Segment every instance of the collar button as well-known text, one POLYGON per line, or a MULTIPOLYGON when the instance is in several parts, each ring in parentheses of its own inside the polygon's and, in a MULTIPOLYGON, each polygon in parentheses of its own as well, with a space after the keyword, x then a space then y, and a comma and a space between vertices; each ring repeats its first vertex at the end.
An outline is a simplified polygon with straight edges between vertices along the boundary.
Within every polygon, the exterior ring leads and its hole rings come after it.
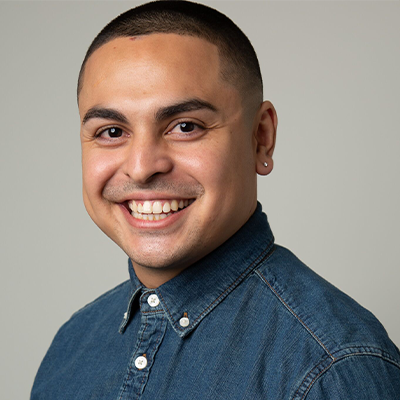
POLYGON ((152 307, 156 307, 158 306, 160 302, 158 296, 156 294, 152 294, 148 297, 147 301, 151 308, 152 307))
POLYGON ((190 322, 188 318, 187 317, 183 317, 179 320, 179 325, 180 323, 181 327, 186 327, 188 326, 190 322))

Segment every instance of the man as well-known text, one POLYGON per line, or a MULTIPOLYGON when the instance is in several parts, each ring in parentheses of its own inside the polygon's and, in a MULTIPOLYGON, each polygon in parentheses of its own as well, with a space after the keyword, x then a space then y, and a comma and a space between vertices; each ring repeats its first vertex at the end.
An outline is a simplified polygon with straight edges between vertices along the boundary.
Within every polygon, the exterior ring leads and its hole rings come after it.
POLYGON ((77 312, 59 331, 39 370, 32 391, 32 399, 395 399, 400 391, 400 353, 377 320, 366 310, 311 271, 286 249, 276 245, 265 215, 257 201, 256 174, 267 175, 272 171, 277 121, 276 113, 271 103, 263 102, 262 81, 257 59, 249 40, 227 17, 207 7, 187 2, 162 1, 144 5, 122 14, 103 29, 90 46, 82 66, 78 84, 78 98, 81 126, 84 202, 89 215, 100 228, 125 251, 129 258, 130 279, 77 312))

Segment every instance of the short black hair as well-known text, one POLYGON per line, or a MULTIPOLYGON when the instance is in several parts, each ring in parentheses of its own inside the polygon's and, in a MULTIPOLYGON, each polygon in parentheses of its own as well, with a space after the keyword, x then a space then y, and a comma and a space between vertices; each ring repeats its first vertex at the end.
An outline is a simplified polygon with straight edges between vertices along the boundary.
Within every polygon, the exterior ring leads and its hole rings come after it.
POLYGON ((101 46, 118 37, 127 37, 159 33, 173 33, 181 35, 187 35, 202 38, 217 46, 221 57, 222 63, 221 73, 224 79, 246 93, 251 93, 259 104, 263 99, 263 86, 261 73, 258 60, 254 49, 246 35, 226 16, 213 8, 194 2, 178 0, 174 1, 166 0, 161 0, 144 4, 129 10, 118 16, 102 29, 90 45, 84 59, 79 73, 77 93, 78 97, 82 87, 83 76, 87 60, 101 46))

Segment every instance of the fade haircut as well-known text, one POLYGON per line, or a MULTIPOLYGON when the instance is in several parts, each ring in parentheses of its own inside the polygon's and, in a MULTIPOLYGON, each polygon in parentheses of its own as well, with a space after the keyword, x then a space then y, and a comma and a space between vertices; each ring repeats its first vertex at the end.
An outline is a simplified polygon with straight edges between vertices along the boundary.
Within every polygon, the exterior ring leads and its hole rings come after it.
POLYGON ((223 79, 237 88, 241 93, 243 98, 250 96, 251 102, 258 106, 263 100, 263 86, 261 73, 258 60, 254 49, 246 35, 226 16, 216 10, 204 5, 187 1, 176 1, 162 0, 144 4, 129 10, 118 16, 102 29, 90 45, 86 54, 79 73, 77 93, 78 97, 83 85, 83 77, 87 60, 98 48, 112 40, 121 37, 128 37, 144 35, 155 33, 171 33, 202 38, 217 46, 221 60, 221 74, 223 79))

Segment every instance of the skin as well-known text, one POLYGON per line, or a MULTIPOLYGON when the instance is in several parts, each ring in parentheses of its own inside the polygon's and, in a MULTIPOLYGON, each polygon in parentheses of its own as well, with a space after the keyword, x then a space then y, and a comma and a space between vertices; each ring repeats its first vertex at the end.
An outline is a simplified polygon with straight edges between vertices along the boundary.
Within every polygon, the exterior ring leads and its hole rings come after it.
POLYGON ((255 210, 257 198, 256 173, 264 175, 271 173, 277 121, 275 110, 270 102, 264 102, 255 110, 251 109, 236 87, 223 81, 220 74, 220 60, 216 46, 200 38, 170 34, 152 34, 133 38, 117 38, 102 46, 91 55, 86 66, 79 101, 81 129, 84 204, 91 218, 106 234, 122 248, 131 259, 137 276, 146 287, 155 288, 172 278, 219 246, 236 232, 248 219, 255 210), (187 208, 160 221, 142 221, 130 216, 127 205, 129 200, 167 200, 194 199, 193 203, 187 208), (171 109, 171 105, 186 104, 186 109, 182 106, 171 109))

